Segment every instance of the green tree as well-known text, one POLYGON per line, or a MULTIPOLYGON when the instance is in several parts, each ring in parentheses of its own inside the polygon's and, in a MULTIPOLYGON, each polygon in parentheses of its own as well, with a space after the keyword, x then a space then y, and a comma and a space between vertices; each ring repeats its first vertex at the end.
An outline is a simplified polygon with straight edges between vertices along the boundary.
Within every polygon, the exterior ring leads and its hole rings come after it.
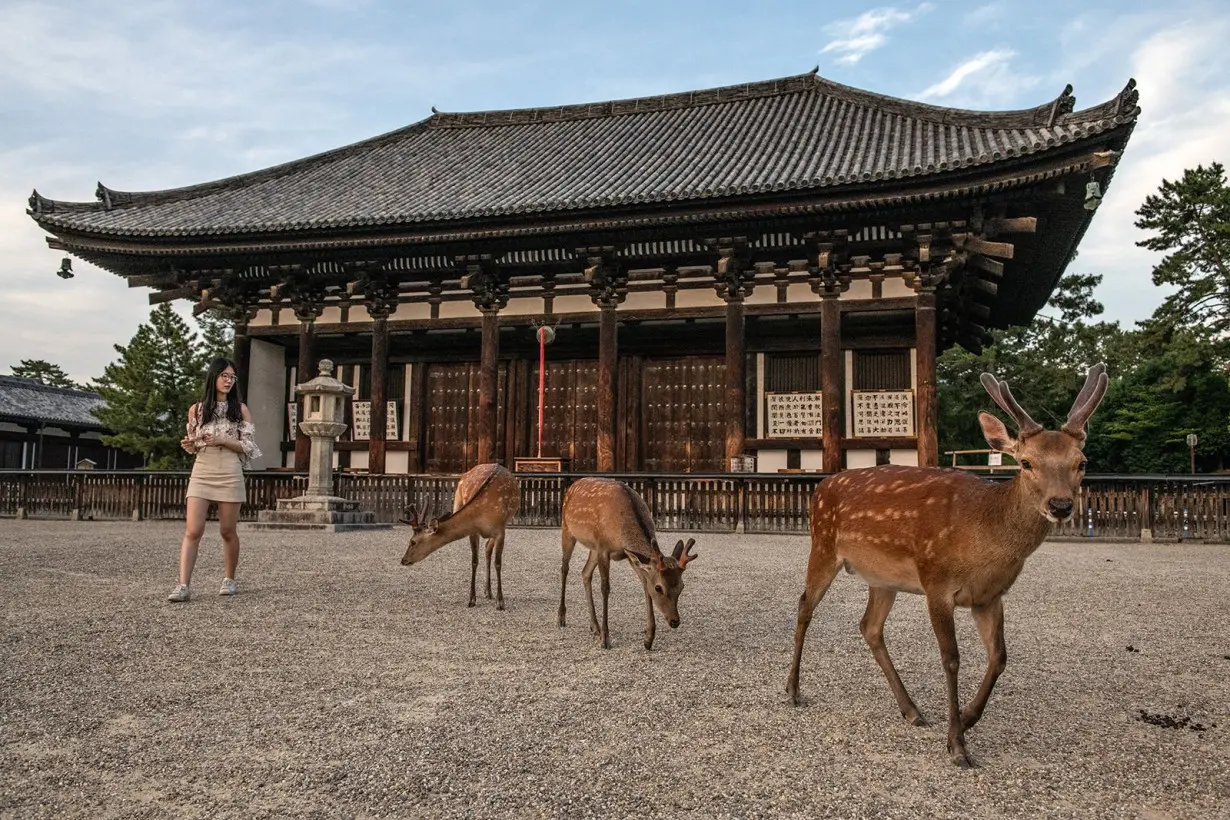
MULTIPOLYGON (((952 348, 939 358, 938 371, 940 451, 987 448, 977 420, 977 411, 993 407, 978 379, 983 371, 1008 380, 1014 394, 1035 420, 1053 429, 1062 424, 1084 380, 1087 367, 1099 361, 1106 361, 1113 375, 1124 350, 1124 333, 1115 322, 1090 321, 1103 313, 1103 306, 1092 295, 1102 276, 1085 274, 1064 276, 1048 303, 1049 310, 1038 315, 1028 327, 1015 327, 993 332, 995 342, 976 355, 961 348, 952 348)), ((1097 416, 1090 429, 1097 426, 1097 416)))
POLYGON ((1180 326, 1205 326, 1222 336, 1230 330, 1230 191, 1223 166, 1215 162, 1207 168, 1203 166, 1186 170, 1180 180, 1173 182, 1164 179, 1157 193, 1149 196, 1137 212, 1136 227, 1156 233, 1136 244, 1142 247, 1167 254, 1153 270, 1153 284, 1176 286, 1178 291, 1166 299, 1153 318, 1180 326))
POLYGON ((1198 434, 1197 471, 1207 472, 1225 469, 1230 457, 1230 381, 1220 363, 1219 344, 1208 329, 1177 327, 1157 320, 1148 322, 1128 341, 1129 357, 1121 367, 1095 417, 1098 433, 1086 444, 1086 453, 1099 472, 1150 473, 1186 473, 1189 469, 1189 453, 1185 437, 1190 433, 1198 434))
POLYGON ((234 333, 232 321, 224 310, 214 308, 199 314, 196 319, 201 335, 199 351, 203 361, 207 362, 214 358, 230 358, 233 354, 233 341, 234 333))
POLYGON ((182 468, 189 458, 178 446, 186 425, 188 407, 199 397, 202 361, 196 335, 167 303, 151 311, 149 323, 140 325, 128 345, 114 345, 121 358, 106 367, 104 374, 92 387, 104 397, 105 405, 94 410, 95 415, 115 433, 103 438, 104 443, 143 456, 146 468, 157 469, 182 468))
POLYGON ((20 364, 11 366, 11 375, 19 378, 30 379, 47 386, 64 388, 81 389, 81 386, 70 379, 60 366, 43 360, 22 359, 20 364))

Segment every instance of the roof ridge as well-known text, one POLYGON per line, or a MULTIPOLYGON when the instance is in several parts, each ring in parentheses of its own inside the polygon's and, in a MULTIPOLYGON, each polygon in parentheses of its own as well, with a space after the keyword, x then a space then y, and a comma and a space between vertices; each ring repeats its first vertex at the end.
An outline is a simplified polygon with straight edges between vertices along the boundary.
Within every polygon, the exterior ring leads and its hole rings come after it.
POLYGON ((7 374, 0 376, 0 383, 10 383, 17 386, 48 392, 52 392, 95 397, 102 400, 102 395, 94 391, 48 385, 42 383, 36 380, 7 374))

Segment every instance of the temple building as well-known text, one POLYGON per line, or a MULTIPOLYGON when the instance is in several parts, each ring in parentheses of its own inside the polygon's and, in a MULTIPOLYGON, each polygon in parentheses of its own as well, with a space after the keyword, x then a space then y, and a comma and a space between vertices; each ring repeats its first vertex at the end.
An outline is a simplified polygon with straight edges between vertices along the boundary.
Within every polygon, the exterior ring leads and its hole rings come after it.
POLYGON ((91 411, 104 404, 100 394, 85 390, 47 386, 35 380, 0 375, 0 469, 128 469, 141 466, 142 458, 103 443, 101 436, 112 433, 91 411))
POLYGON ((1093 216, 1140 112, 1134 81, 1111 100, 1077 112, 1071 87, 1034 109, 992 113, 935 107, 843 86, 810 73, 770 81, 635 99, 534 109, 443 113, 374 139, 256 172, 172 190, 127 193, 99 184, 96 202, 61 202, 33 193, 29 213, 51 236, 49 245, 125 277, 131 287, 151 288, 150 302, 191 299, 199 310, 226 308, 235 319, 235 353, 268 467, 307 467, 306 437, 293 438, 296 384, 327 356, 357 390, 348 439, 339 443, 341 466, 376 473, 456 472, 493 459, 512 466, 538 450, 539 327, 552 327, 555 340, 545 350, 542 452, 570 471, 724 472, 731 469, 832 471, 881 463, 937 464, 936 356, 953 344, 979 351, 992 329, 1027 323, 1048 300, 1093 216))

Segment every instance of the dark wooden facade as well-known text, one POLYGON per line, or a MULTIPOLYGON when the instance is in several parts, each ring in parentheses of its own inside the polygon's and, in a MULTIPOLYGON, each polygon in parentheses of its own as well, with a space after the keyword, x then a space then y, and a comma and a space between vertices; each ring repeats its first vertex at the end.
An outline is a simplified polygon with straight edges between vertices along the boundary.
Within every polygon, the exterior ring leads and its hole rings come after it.
MULTIPOLYGON (((937 464, 935 358, 951 344, 980 349, 992 328, 1024 323, 1047 301, 1098 204, 1086 186, 1106 187, 1139 113, 1134 82, 1111 101, 1078 112, 1070 89, 1033 110, 980 113, 937 108, 841 86, 812 74, 683 94, 547 109, 439 115, 383 137, 263 171, 178 190, 130 194, 99 185, 97 203, 66 203, 32 195, 30 213, 52 236, 51 244, 153 289, 152 302, 184 298, 234 311, 237 359, 245 375, 256 341, 281 347, 285 366, 309 374, 322 356, 357 368, 371 404, 371 440, 341 448, 357 465, 380 474, 395 460, 411 472, 453 472, 487 459, 510 463, 536 446, 537 324, 555 325, 558 337, 550 350, 544 448, 572 460, 573 470, 725 471, 741 453, 784 454, 781 466, 831 470, 916 450, 918 463, 937 464), (851 390, 912 389, 917 435, 887 441, 850 435, 851 390), (788 389, 823 394, 823 434, 791 440, 761 436, 764 394, 788 389), (404 424, 395 441, 386 440, 383 414, 388 399, 403 402, 404 424)), ((285 385, 246 385, 249 397, 264 389, 275 406, 293 397, 285 385)), ((306 467, 305 437, 298 437, 286 464, 306 467)))

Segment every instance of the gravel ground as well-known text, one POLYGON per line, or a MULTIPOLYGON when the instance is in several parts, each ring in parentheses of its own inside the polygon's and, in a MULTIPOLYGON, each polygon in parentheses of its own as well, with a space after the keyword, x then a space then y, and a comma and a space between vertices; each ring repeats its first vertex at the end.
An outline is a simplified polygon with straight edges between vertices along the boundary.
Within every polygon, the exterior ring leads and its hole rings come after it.
MULTIPOLYGON (((1230 816, 1230 547, 1049 542, 1033 557, 1006 602, 1009 665, 968 745, 979 768, 959 771, 945 755, 943 676, 921 598, 902 595, 888 625, 888 642, 905 682, 932 726, 907 726, 857 629, 866 596, 857 578, 839 576, 811 626, 803 669, 804 708, 790 707, 783 691, 808 542, 800 537, 700 535, 674 632, 661 622, 653 652, 641 646, 643 607, 639 586, 625 565, 612 568, 612 650, 602 651, 588 633, 578 549, 569 580, 569 626, 556 627, 559 549, 556 531, 510 532, 505 557, 505 613, 483 598, 467 609, 469 548, 457 542, 411 569, 399 565, 407 530, 329 535, 244 532, 239 596, 218 598, 222 554, 215 529, 203 543, 192 603, 169 605, 181 524, 0 521, 0 816, 459 817, 1201 817, 1230 816)), ((960 614, 963 699, 973 695, 986 659, 967 613, 960 614)))

